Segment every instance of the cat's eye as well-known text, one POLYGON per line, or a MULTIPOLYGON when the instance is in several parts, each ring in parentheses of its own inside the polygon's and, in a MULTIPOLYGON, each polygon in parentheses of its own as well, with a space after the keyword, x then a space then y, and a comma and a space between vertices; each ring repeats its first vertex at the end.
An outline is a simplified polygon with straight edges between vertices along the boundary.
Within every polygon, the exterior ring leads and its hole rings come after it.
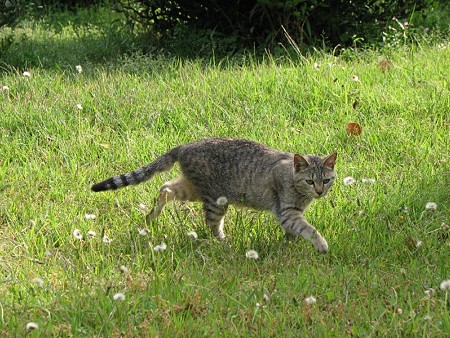
POLYGON ((306 183, 310 185, 314 185, 314 181, 312 180, 306 180, 306 183))
POLYGON ((323 182, 324 184, 328 184, 330 181, 330 179, 324 179, 323 182))

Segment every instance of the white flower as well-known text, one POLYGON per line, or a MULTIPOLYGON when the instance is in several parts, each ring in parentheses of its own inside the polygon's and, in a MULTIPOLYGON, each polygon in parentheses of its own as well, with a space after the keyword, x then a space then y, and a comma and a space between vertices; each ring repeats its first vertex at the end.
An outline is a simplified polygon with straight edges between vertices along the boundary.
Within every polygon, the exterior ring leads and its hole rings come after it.
POLYGON ((251 259, 255 259, 255 260, 259 258, 258 252, 254 250, 250 250, 248 251, 247 251, 245 256, 247 257, 245 258, 251 259))
POLYGON ((29 77, 32 75, 27 71, 25 71, 25 73, 24 71, 22 75, 25 77, 29 77))
POLYGON ((127 274, 129 270, 128 269, 126 266, 122 265, 119 267, 119 269, 122 273, 127 274))
POLYGON ((33 330, 37 330, 39 327, 37 323, 33 322, 29 322, 28 324, 27 322, 26 329, 28 331, 33 330))
POLYGON ((315 297, 311 296, 306 298, 304 299, 306 300, 304 300, 306 304, 310 305, 316 303, 317 301, 315 297))
POLYGON ((437 204, 434 202, 428 202, 426 205, 425 209, 427 210, 431 210, 433 211, 437 209, 437 204))
POLYGON ((216 201, 216 204, 219 206, 223 206, 227 205, 228 201, 226 197, 224 196, 219 197, 216 201))
POLYGON ((367 184, 375 183, 377 181, 373 178, 363 178, 362 177, 361 182, 367 184))
POLYGON ((417 240, 415 244, 415 247, 418 248, 422 246, 423 244, 424 243, 420 240, 417 240))
POLYGON ((97 233, 94 231, 93 230, 89 230, 87 233, 87 237, 90 238, 96 237, 97 233))
POLYGON ((44 283, 44 281, 40 278, 36 278, 38 277, 34 278, 30 281, 34 284, 39 287, 43 287, 44 283))
POLYGON ((187 236, 192 238, 196 240, 198 239, 198 236, 196 232, 195 231, 191 231, 187 233, 187 236))
POLYGON ((321 65, 315 62, 313 65, 313 67, 317 70, 319 70, 320 66, 321 65))
POLYGON ((344 185, 350 186, 356 183, 357 182, 356 179, 350 176, 346 177, 343 180, 344 185))
POLYGON ((358 76, 356 75, 352 75, 350 79, 350 81, 354 82, 358 82, 359 80, 358 76))
POLYGON ((140 229, 138 233, 140 234, 138 235, 144 236, 148 235, 150 232, 151 231, 147 228, 143 228, 145 229, 140 229))
POLYGON ((83 108, 81 104, 76 104, 76 106, 78 110, 82 110, 83 108))
POLYGON ((158 245, 153 248, 153 250, 157 252, 158 251, 162 251, 166 250, 167 246, 165 243, 161 243, 163 244, 158 245))
POLYGON ((444 291, 449 291, 450 289, 450 278, 449 280, 445 280, 441 282, 440 287, 441 290, 444 291))
POLYGON ((73 237, 79 240, 82 240, 83 236, 80 230, 79 229, 75 229, 73 232, 73 237))
POLYGON ((81 73, 82 71, 82 66, 80 65, 79 65, 75 66, 75 67, 78 73, 81 73))
POLYGON ((124 301, 125 299, 125 295, 122 293, 117 293, 113 295, 113 300, 120 301, 124 301))
POLYGON ((112 241, 112 239, 108 238, 105 234, 102 239, 103 243, 108 244, 110 244, 112 241))
POLYGON ((92 220, 96 218, 96 215, 92 214, 85 214, 84 217, 86 220, 92 220))

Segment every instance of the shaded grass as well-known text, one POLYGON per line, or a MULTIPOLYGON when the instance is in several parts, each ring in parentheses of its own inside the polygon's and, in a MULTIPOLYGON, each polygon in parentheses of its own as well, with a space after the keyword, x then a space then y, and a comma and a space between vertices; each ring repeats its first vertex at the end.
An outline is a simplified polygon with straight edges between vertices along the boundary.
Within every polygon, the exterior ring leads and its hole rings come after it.
POLYGON ((82 74, 75 73, 75 63, 63 69, 29 68, 32 77, 23 77, 20 71, 2 72, 0 82, 11 90, 0 92, 0 154, 0 249, 1 301, 0 334, 24 336, 26 323, 33 320, 41 326, 35 335, 114 336, 194 336, 198 335, 235 336, 372 336, 444 336, 450 328, 448 293, 439 290, 439 282, 450 277, 448 230, 441 229, 441 224, 449 224, 449 66, 448 50, 429 44, 381 52, 355 52, 352 58, 316 55, 300 61, 291 59, 244 60, 207 64, 203 62, 130 57, 103 67, 84 64, 82 74), (328 240, 331 252, 319 256, 306 241, 286 242, 275 220, 267 213, 232 209, 225 220, 230 245, 222 245, 213 240, 202 222, 200 206, 180 204, 168 207, 146 236, 140 236, 137 230, 143 227, 142 203, 150 207, 159 186, 176 173, 163 174, 140 186, 100 195, 88 191, 93 182, 139 167, 177 144, 210 136, 245 137, 288 151, 323 154, 337 150, 339 179, 329 196, 314 203, 306 216, 328 240), (72 237, 73 229, 97 231, 98 237, 79 241, 72 237), (364 132, 357 137, 347 135, 346 124, 355 121, 361 124, 364 132), (254 261, 244 259, 247 249, 257 249, 261 259, 254 261), (387 71, 379 70, 378 61, 387 58, 395 65, 387 71), (359 182, 350 188, 341 183, 345 176, 354 176, 359 182), (125 302, 111 300, 116 291, 125 293, 125 302), (424 210, 428 200, 438 204, 436 212, 424 210), (167 242, 167 251, 153 252, 153 246, 167 242), (302 300, 313 294, 318 303, 309 306, 302 300), (200 235, 196 242, 185 236, 193 229, 200 235), (113 240, 108 246, 101 241, 102 230, 113 240), (361 178, 376 178, 375 184, 361 184, 361 178), (45 284, 40 288, 30 281, 38 276, 45 284), (85 219, 84 214, 97 214, 96 220, 85 219), (123 264, 130 270, 126 275, 118 269, 123 264), (429 298, 424 293, 429 287, 435 291, 429 298), (350 81, 357 74, 359 81, 350 81))

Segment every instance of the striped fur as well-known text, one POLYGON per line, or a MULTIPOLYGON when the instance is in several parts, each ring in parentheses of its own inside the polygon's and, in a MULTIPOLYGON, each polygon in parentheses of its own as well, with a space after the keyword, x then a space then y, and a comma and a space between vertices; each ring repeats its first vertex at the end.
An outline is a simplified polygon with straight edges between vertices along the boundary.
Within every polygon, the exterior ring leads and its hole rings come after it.
POLYGON ((93 191, 113 190, 125 186, 138 184, 147 180, 157 173, 170 170, 175 162, 179 162, 183 177, 165 183, 161 188, 159 197, 155 206, 147 216, 147 222, 151 222, 158 217, 168 201, 178 200, 203 202, 206 223, 217 238, 224 240, 223 221, 229 205, 231 204, 272 211, 285 231, 296 236, 301 236, 311 242, 319 252, 327 251, 328 245, 325 240, 315 228, 304 219, 304 212, 313 199, 324 196, 332 186, 335 177, 334 166, 338 154, 334 153, 324 158, 312 155, 301 155, 274 150, 255 142, 237 139, 212 138, 182 145, 173 149, 146 166, 126 174, 115 176, 92 186, 93 191))

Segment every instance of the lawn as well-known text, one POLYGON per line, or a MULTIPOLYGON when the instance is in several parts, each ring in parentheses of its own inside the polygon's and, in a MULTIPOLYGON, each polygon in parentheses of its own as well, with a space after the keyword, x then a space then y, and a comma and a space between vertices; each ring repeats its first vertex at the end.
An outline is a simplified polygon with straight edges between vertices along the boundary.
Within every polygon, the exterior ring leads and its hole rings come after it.
POLYGON ((0 336, 160 336, 288 336, 421 336, 444 337, 450 333, 450 290, 440 283, 450 279, 450 94, 450 45, 445 41, 420 42, 375 50, 351 50, 337 56, 319 52, 302 56, 256 57, 249 55, 223 60, 199 60, 153 55, 148 56, 116 54, 102 60, 94 51, 116 50, 92 27, 77 33, 70 25, 57 33, 39 21, 17 33, 19 41, 4 58, 22 62, 20 67, 4 61, 0 68, 0 336), (177 175, 177 168, 142 185, 104 193, 92 193, 89 188, 95 182, 139 168, 178 144, 211 136, 248 138, 284 151, 324 155, 336 150, 338 179, 327 197, 314 201, 305 217, 328 239, 329 253, 319 255, 306 240, 286 241, 279 225, 269 213, 231 209, 224 222, 229 240, 227 246, 214 239, 204 224, 200 205, 177 203, 169 205, 157 221, 145 230, 145 214, 152 206, 161 183, 177 175), (362 127, 361 135, 350 135, 346 126, 354 121, 362 127), (245 258, 248 250, 257 250, 259 259, 245 258), (28 323, 36 323, 37 329, 27 329, 28 323), (197 239, 187 235, 195 230, 197 239), (350 186, 348 176, 356 179, 350 186))

